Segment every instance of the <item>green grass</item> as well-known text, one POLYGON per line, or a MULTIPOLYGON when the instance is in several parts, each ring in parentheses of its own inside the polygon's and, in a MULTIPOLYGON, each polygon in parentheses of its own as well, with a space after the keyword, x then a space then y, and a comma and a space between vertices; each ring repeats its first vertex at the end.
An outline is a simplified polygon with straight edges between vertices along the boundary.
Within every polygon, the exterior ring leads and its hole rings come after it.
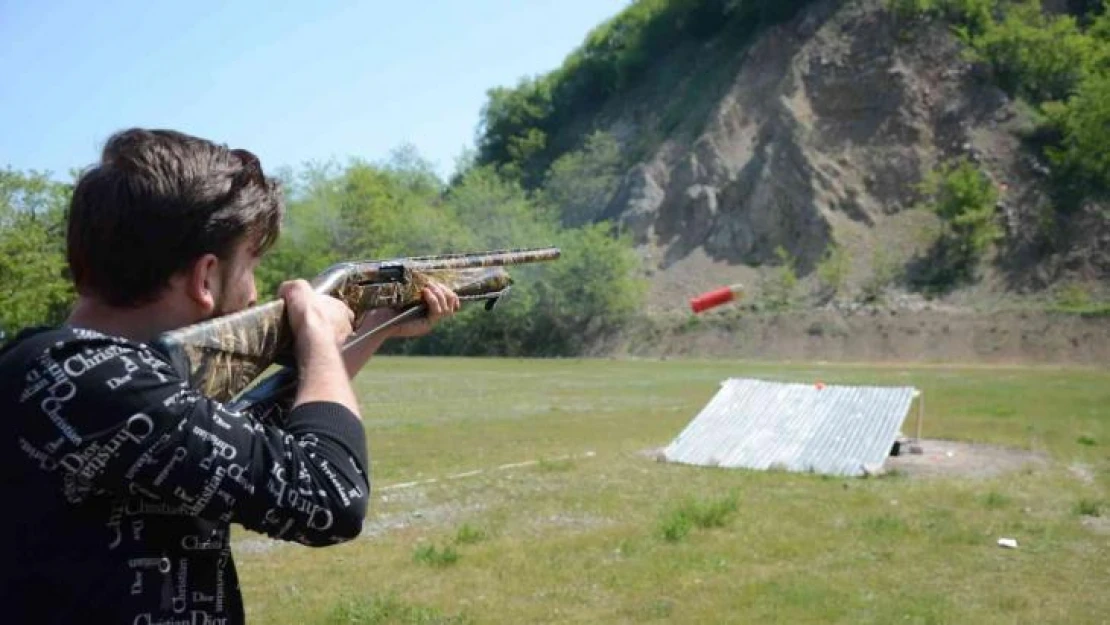
MULTIPOLYGON (((1110 370, 1056 368, 824 365, 773 365, 721 361, 523 360, 376 358, 357 381, 372 453, 375 494, 366 532, 357 541, 321 550, 281 543, 262 550, 263 537, 237 531, 234 544, 250 623, 1099 623, 1110 613, 1110 537, 1089 519, 1106 516, 1110 499, 1110 449, 1087 441, 1110 441, 1110 370), (731 375, 832 383, 915 385, 926 394, 925 436, 1002 444, 1047 453, 1053 463, 991 478, 918 478, 844 479, 805 474, 700 468, 660 463, 644 452, 669 443, 731 375), (435 481, 404 489, 382 490, 387 485, 431 479, 435 481), (1000 537, 1017 538, 1019 549, 1000 549, 1000 537)), ((914 409, 904 431, 913 432, 914 409)))
POLYGON ((695 528, 708 529, 726 526, 732 516, 736 511, 738 504, 737 498, 735 494, 726 497, 707 501, 693 499, 686 499, 667 511, 661 520, 660 527, 660 535, 669 542, 676 542, 682 540, 695 528))
POLYGON ((445 545, 442 549, 438 548, 434 545, 420 545, 415 549, 413 559, 416 562, 439 567, 447 566, 455 564, 459 560, 459 555, 456 549, 450 545, 445 545))

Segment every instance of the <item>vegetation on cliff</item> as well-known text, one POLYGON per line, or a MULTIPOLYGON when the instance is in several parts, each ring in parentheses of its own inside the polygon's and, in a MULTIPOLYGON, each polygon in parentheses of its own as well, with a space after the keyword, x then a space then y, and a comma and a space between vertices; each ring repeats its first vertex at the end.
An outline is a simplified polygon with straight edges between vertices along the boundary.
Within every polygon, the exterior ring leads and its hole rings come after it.
POLYGON ((541 76, 524 78, 514 88, 498 87, 488 91, 488 101, 482 112, 478 146, 480 163, 495 166, 500 173, 531 188, 539 186, 552 163, 561 155, 578 147, 590 129, 577 133, 573 131, 611 99, 619 97, 644 78, 663 56, 682 43, 723 37, 738 42, 748 39, 769 25, 790 17, 813 0, 640 0, 589 33, 583 44, 569 55, 560 68, 541 76))
POLYGON ((1040 116, 1034 143, 1051 164, 1061 209, 1070 210, 1086 199, 1104 199, 1110 190, 1110 162, 1106 155, 1110 140, 1110 106, 1106 97, 1110 92, 1110 15, 1102 2, 1071 2, 1072 13, 1051 13, 1037 0, 891 0, 891 8, 911 26, 920 20, 941 19, 949 21, 968 48, 968 58, 989 66, 992 80, 1011 95, 1029 103, 1040 116))

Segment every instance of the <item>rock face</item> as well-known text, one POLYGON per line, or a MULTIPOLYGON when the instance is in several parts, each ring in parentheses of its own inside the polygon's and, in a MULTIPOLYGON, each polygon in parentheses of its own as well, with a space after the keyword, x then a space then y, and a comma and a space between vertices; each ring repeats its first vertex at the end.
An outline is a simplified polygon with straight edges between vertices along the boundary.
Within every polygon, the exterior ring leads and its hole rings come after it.
POLYGON ((726 267, 757 266, 775 262, 775 249, 781 246, 795 258, 800 275, 809 274, 833 240, 851 251, 858 271, 865 271, 876 247, 886 246, 903 262, 933 216, 914 209, 917 184, 940 160, 965 155, 978 162, 1003 190, 999 217, 1016 229, 1035 220, 1047 202, 1039 188, 1045 168, 1020 149, 1015 131, 1024 121, 1012 102, 964 59, 959 45, 942 24, 921 26, 909 34, 877 0, 844 3, 831 0, 813 4, 792 21, 765 32, 747 47, 722 97, 708 89, 705 98, 718 98, 695 133, 675 133, 628 173, 602 217, 617 222, 636 239, 659 283, 667 272, 687 273, 680 281, 693 291, 724 279, 726 267))

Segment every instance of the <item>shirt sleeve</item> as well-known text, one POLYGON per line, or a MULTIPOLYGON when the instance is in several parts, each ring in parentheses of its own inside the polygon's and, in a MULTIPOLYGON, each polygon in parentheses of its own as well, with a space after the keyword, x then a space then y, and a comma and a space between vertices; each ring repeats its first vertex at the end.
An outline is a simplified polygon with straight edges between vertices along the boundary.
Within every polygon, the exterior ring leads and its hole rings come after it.
POLYGON ((341 404, 328 402, 305 403, 288 413, 281 427, 262 422, 247 412, 235 412, 190 388, 178 371, 146 346, 105 338, 72 344, 60 343, 45 351, 30 370, 21 399, 31 417, 21 424, 20 443, 36 452, 27 454, 36 469, 52 472, 64 498, 75 505, 95 493, 125 494, 155 500, 166 512, 236 523, 278 539, 320 546, 351 540, 361 532, 370 489, 365 433, 360 420, 341 404))

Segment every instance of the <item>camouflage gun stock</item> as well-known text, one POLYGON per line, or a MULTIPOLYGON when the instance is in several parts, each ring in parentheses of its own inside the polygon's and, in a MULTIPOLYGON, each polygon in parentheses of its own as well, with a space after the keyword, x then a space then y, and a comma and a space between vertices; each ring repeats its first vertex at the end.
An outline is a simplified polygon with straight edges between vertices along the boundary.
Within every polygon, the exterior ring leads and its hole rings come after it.
MULTIPOLYGON (((504 266, 555 260, 561 255, 559 248, 549 247, 401 258, 389 260, 344 262, 331 266, 309 282, 316 291, 337 297, 352 308, 358 326, 367 312, 377 308, 409 309, 404 313, 408 318, 422 311, 421 290, 432 281, 441 283, 456 292, 462 301, 485 301, 488 309, 511 288, 512 280, 504 266)), ((170 357, 187 362, 192 386, 213 399, 227 402, 244 390, 262 373, 275 364, 293 365, 293 335, 284 310, 284 300, 278 299, 248 309, 162 334, 153 343, 170 357)))

